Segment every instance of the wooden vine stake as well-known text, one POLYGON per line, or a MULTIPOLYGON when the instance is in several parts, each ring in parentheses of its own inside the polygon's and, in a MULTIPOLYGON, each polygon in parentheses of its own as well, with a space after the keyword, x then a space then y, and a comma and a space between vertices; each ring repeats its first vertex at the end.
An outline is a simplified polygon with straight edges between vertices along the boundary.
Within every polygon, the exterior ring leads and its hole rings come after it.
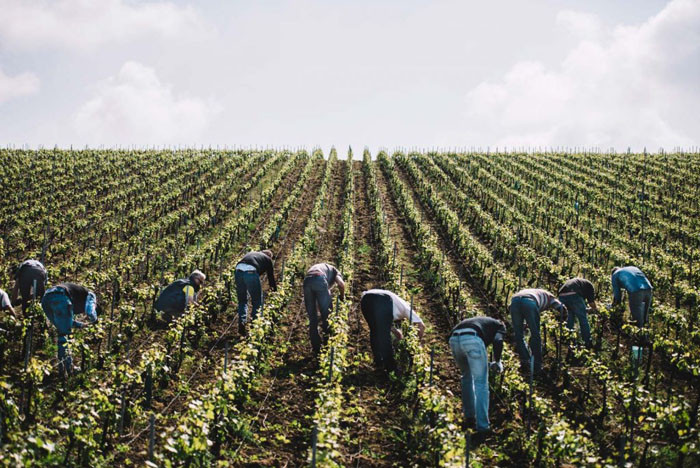
POLYGON ((312 431, 312 452, 311 467, 314 468, 316 467, 316 459, 317 447, 318 429, 315 425, 312 431))
POLYGON ((155 415, 151 413, 149 420, 149 439, 148 456, 149 462, 153 462, 154 455, 155 435, 155 415))

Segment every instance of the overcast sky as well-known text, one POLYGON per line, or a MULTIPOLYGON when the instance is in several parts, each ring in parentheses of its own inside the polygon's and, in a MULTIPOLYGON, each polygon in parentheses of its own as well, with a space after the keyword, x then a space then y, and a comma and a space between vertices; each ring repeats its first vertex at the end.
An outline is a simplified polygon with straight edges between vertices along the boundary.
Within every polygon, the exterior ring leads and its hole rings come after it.
POLYGON ((438 1, 399 0, 253 1, 0 0, 0 145, 159 145, 298 146, 347 149, 413 147, 591 146, 658 150, 700 145, 700 0, 550 0, 438 1))

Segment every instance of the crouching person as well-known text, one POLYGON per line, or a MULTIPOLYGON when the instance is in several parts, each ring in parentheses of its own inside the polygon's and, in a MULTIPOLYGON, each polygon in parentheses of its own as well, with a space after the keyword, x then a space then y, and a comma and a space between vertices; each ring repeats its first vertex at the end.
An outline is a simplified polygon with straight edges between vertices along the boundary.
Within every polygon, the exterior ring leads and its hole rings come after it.
POLYGON ((396 363, 391 338, 392 333, 399 340, 403 338, 401 331, 394 326, 394 322, 406 319, 411 320, 411 324, 418 327, 419 340, 423 338, 425 327, 422 320, 415 311, 412 311, 410 305, 404 300, 392 292, 380 289, 372 289, 362 293, 361 304, 362 313, 370 328, 370 342, 375 365, 379 369, 383 368, 388 371, 396 371, 396 363))
POLYGON ((194 270, 187 279, 179 279, 174 281, 163 290, 156 301, 155 308, 163 312, 164 319, 169 323, 175 318, 179 318, 184 312, 189 304, 196 303, 198 294, 206 279, 204 273, 199 270, 194 270))
POLYGON ((504 323, 498 320, 485 316, 466 319, 455 326, 449 338, 449 343, 454 357, 461 372, 461 389, 462 403, 464 415, 469 424, 475 419, 477 431, 483 433, 490 431, 490 424, 488 415, 489 409, 489 367, 495 372, 499 373, 503 371, 501 358, 506 330, 504 323), (493 344, 493 355, 494 361, 489 366, 486 348, 493 344))
POLYGON ((59 372, 62 376, 71 375, 80 369, 73 365, 69 349, 67 348, 68 338, 74 328, 84 328, 86 324, 75 319, 75 315, 85 313, 92 324, 97 321, 98 306, 96 296, 94 292, 83 286, 73 283, 61 283, 46 291, 41 301, 42 308, 47 318, 56 328, 58 336, 57 345, 57 351, 59 363, 59 372))
POLYGON ((344 296, 345 285, 342 275, 335 266, 326 263, 319 263, 310 267, 303 282, 303 289, 305 306, 309 321, 309 335, 312 348, 315 357, 320 353, 322 340, 318 330, 319 318, 320 311, 320 320, 323 332, 323 341, 326 342, 329 334, 328 318, 331 307, 331 289, 336 285, 338 286, 341 300, 344 296))

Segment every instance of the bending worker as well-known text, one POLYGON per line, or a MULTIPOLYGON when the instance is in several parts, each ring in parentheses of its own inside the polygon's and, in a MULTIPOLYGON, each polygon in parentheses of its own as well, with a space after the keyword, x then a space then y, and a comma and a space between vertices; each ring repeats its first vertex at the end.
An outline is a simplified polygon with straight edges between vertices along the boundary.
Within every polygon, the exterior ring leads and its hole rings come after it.
POLYGON ((490 426, 488 415, 489 405, 489 367, 497 373, 503 372, 503 365, 501 359, 506 328, 503 322, 486 316, 465 319, 455 326, 449 338, 449 343, 454 357, 461 372, 461 387, 462 405, 464 414, 469 426, 475 418, 477 432, 489 432, 490 426), (493 343, 493 354, 494 362, 488 365, 488 356, 486 348, 493 343))
POLYGON ((206 279, 205 274, 198 269, 193 271, 187 279, 179 279, 174 281, 161 292, 155 304, 156 309, 163 312, 164 317, 167 322, 171 322, 175 318, 179 318, 185 311, 187 306, 193 303, 197 303, 198 294, 206 279))
POLYGON ((276 290, 276 283, 274 274, 273 253, 269 250, 248 252, 239 262, 236 266, 235 271, 235 279, 238 305, 239 325, 239 333, 243 335, 247 335, 246 326, 248 305, 247 307, 248 295, 250 295, 253 309, 251 314, 253 320, 257 317, 257 313, 262 305, 262 290, 260 278, 261 274, 266 273, 270 287, 273 291, 276 290))
POLYGON ((543 289, 524 289, 513 295, 509 309, 511 316, 516 348, 522 365, 524 369, 529 369, 531 356, 524 339, 524 324, 526 322, 530 330, 530 349, 534 358, 534 374, 540 374, 542 367, 542 349, 540 331, 540 314, 549 309, 558 310, 562 321, 568 311, 565 306, 549 292, 543 289))
POLYGON ((42 308, 49 321, 55 326, 58 334, 58 347, 59 372, 62 376, 66 374, 71 375, 79 368, 73 366, 72 359, 67 348, 68 337, 71 333, 73 328, 84 328, 86 324, 75 319, 75 314, 85 313, 92 323, 97 322, 98 306, 96 296, 94 292, 83 286, 73 283, 61 283, 47 290, 41 301, 42 308))
POLYGON ((591 282, 582 278, 573 278, 564 283, 558 292, 558 298, 566 307, 568 311, 567 326, 570 330, 574 330, 574 322, 576 318, 579 323, 582 337, 587 348, 592 348, 592 342, 589 322, 587 312, 587 304, 593 311, 597 311, 595 299, 595 288, 591 282))
POLYGON ((15 272, 15 284, 12 293, 12 299, 14 303, 21 294, 22 302, 22 311, 25 313, 30 302, 34 297, 39 300, 43 297, 48 279, 48 274, 43 264, 37 260, 30 259, 21 263, 17 268, 15 272), (36 287, 35 291, 32 290, 36 287))
POLYGON ((320 353, 321 341, 318 330, 318 323, 319 321, 318 312, 320 312, 320 319, 324 337, 324 341, 328 336, 328 316, 332 301, 331 296, 331 290, 336 284, 340 292, 341 300, 344 296, 345 286, 341 273, 333 266, 327 263, 320 263, 314 265, 308 269, 306 276, 303 282, 303 289, 305 306, 307 314, 309 318, 309 336, 313 351, 316 356, 320 353))
POLYGON ((629 307, 632 317, 636 320, 639 327, 644 327, 647 321, 652 300, 653 288, 650 282, 646 276, 639 268, 632 266, 621 267, 613 267, 611 280, 613 293, 613 301, 612 305, 615 306, 621 303, 621 289, 625 289, 628 293, 629 307))
POLYGON ((403 338, 402 332, 394 326, 394 322, 409 318, 418 329, 419 339, 423 338, 425 327, 422 320, 408 303, 392 292, 380 289, 372 289, 362 293, 361 308, 363 315, 370 329, 370 342, 376 368, 384 368, 388 371, 394 371, 396 367, 391 339, 391 333, 399 340, 403 338))

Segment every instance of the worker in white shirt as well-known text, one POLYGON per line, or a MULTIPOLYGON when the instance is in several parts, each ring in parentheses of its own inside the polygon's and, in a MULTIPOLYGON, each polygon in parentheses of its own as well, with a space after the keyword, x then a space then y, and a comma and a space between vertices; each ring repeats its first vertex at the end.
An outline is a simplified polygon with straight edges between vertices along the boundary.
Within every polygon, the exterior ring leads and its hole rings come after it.
POLYGON ((393 323, 404 319, 411 320, 412 324, 418 327, 419 339, 423 339, 425 328, 423 321, 407 302, 392 292, 380 289, 372 289, 362 293, 361 304, 362 313, 370 329, 370 341, 376 367, 392 371, 396 369, 396 364, 393 353, 391 334, 398 340, 403 338, 401 331, 393 323))

